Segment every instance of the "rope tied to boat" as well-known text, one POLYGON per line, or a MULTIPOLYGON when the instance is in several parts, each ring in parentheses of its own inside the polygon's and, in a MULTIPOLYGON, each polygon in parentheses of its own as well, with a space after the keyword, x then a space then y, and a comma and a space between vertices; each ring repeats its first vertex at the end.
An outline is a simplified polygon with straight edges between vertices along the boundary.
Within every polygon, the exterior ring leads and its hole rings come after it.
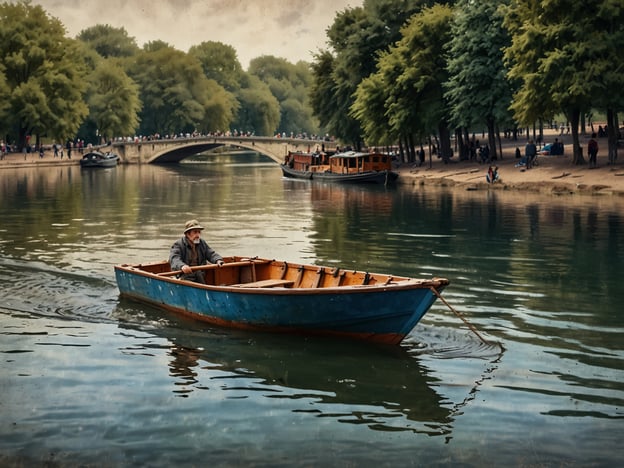
POLYGON ((430 288, 435 295, 457 316, 461 319, 476 336, 485 344, 489 346, 497 345, 503 348, 502 344, 495 342, 491 342, 485 339, 469 321, 458 311, 453 307, 446 301, 435 287, 431 286, 430 288))

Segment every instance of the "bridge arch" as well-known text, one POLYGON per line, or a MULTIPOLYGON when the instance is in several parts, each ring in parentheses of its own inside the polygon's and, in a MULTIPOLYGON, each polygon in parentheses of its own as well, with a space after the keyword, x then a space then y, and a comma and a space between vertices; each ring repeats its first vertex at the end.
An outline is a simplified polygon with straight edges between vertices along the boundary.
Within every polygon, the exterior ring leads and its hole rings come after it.
POLYGON ((220 147, 227 146, 254 151, 266 156, 278 163, 283 162, 285 155, 290 151, 311 151, 322 148, 329 149, 335 149, 335 143, 316 140, 302 139, 291 139, 260 137, 198 137, 193 138, 181 138, 165 140, 156 140, 129 142, 113 142, 114 151, 118 153, 123 161, 129 163, 177 163, 188 157, 220 147))

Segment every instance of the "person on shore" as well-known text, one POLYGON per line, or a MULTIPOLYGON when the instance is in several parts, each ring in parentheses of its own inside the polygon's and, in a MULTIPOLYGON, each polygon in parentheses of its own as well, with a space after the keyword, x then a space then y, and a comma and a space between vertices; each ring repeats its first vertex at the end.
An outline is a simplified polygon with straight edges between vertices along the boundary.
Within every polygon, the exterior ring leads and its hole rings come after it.
POLYGON ((490 162, 490 151, 489 146, 487 143, 486 145, 480 148, 480 153, 481 163, 485 164, 490 162))
POLYGON ((592 133, 591 138, 588 143, 587 149, 589 160, 589 168, 597 168, 597 162, 598 144, 596 140, 596 133, 592 133))
POLYGON ((527 170, 531 168, 533 166, 537 153, 537 149, 535 144, 532 139, 530 140, 529 140, 525 147, 525 156, 526 160, 525 164, 527 170))
POLYGON ((425 160, 425 151, 422 145, 421 145, 420 149, 418 152, 419 162, 419 166, 421 166, 424 164, 425 160))
POLYGON ((564 153, 564 147, 562 142, 560 142, 558 138, 555 138, 553 145, 552 143, 550 154, 553 155, 563 155, 564 153))
POLYGON ((498 181, 499 179, 498 168, 497 166, 491 167, 493 166, 489 166, 488 171, 486 175, 486 179, 488 183, 494 183, 498 181))
POLYGON ((172 271, 180 270, 182 273, 181 278, 187 280, 205 284, 205 275, 204 271, 198 270, 193 271, 192 267, 203 265, 212 264, 222 265, 224 263, 223 258, 204 241, 201 237, 201 231, 204 229, 197 220, 193 219, 186 222, 184 232, 184 236, 173 244, 170 250, 169 261, 172 271))

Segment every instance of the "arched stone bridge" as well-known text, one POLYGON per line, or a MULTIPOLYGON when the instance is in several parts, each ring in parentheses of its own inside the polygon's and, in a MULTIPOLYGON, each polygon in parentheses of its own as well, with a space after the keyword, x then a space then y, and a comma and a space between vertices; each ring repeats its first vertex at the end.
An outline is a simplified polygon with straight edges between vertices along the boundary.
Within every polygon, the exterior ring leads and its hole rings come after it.
POLYGON ((317 140, 264 137, 195 137, 191 138, 178 138, 174 139, 131 142, 112 142, 113 149, 125 163, 176 163, 190 156, 209 151, 222 146, 229 146, 254 151, 269 157, 278 163, 282 163, 288 151, 313 151, 319 149, 333 150, 336 146, 334 142, 317 140))

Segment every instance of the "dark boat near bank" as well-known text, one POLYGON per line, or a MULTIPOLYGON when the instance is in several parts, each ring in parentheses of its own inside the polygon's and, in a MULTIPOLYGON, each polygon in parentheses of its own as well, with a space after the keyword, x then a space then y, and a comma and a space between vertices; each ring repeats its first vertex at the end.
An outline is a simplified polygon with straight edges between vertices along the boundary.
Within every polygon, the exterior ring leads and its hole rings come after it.
POLYGON ((296 152, 289 152, 284 163, 280 165, 284 176, 290 178, 307 179, 347 183, 377 183, 386 184, 394 182, 398 177, 397 173, 392 171, 392 162, 390 156, 380 153, 368 153, 350 151, 341 153, 333 154, 321 152, 314 153, 296 152))
POLYGON ((80 166, 86 168, 98 168, 113 167, 117 166, 120 157, 116 154, 108 152, 109 153, 105 153, 98 151, 92 151, 85 154, 80 161, 80 166))

